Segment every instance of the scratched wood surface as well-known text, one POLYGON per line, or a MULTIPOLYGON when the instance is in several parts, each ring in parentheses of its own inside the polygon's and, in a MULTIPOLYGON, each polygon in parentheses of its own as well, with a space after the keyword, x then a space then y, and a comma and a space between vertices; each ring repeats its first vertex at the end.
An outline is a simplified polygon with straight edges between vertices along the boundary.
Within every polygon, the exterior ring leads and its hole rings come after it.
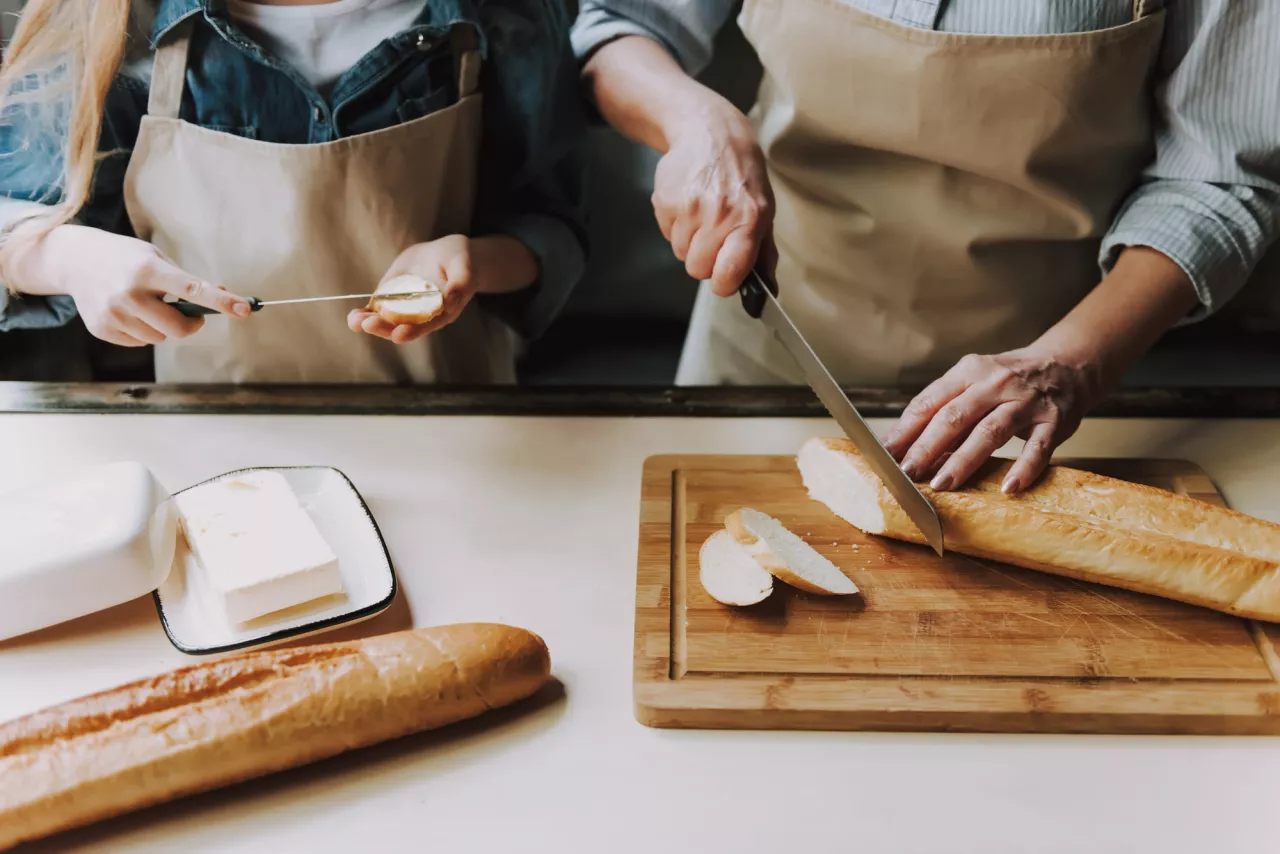
MULTIPOLYGON (((953 554, 941 559, 925 548, 864 535, 807 497, 792 457, 665 456, 647 460, 642 487, 634 671, 635 714, 643 724, 661 727, 943 730, 1043 732, 1254 734, 1280 733, 1280 630, 1188 605, 953 554), (770 599, 749 609, 724 606, 707 596, 698 579, 698 549, 733 509, 750 505, 779 519, 847 573, 863 592, 851 598, 814 597, 778 582, 770 599)), ((1161 460, 1076 460, 1073 465, 1223 504, 1208 475, 1189 462, 1161 460)))

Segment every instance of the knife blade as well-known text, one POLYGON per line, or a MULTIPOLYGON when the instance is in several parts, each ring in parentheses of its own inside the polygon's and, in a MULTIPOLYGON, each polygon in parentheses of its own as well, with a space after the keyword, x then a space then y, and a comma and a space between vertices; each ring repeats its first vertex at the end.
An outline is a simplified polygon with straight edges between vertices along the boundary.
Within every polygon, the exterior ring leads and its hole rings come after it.
MULTIPOLYGON (((369 299, 375 296, 385 299, 407 299, 427 295, 435 292, 430 290, 408 292, 397 292, 386 294, 356 294, 281 300, 263 301, 255 297, 246 298, 252 311, 256 312, 267 306, 298 304, 342 300, 369 299)), ((218 314, 217 310, 183 300, 178 300, 170 304, 185 316, 195 317, 218 314)))
POLYGON ((879 477, 937 554, 944 555, 944 538, 940 520, 935 509, 879 441, 778 301, 773 290, 754 268, 739 290, 742 305, 749 315, 762 321, 797 363, 811 388, 871 468, 879 477))

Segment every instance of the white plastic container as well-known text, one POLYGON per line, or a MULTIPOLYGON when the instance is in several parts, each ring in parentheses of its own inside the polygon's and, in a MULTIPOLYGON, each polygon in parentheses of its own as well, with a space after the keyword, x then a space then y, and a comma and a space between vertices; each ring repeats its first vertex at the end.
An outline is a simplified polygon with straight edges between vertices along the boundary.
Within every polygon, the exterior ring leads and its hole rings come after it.
POLYGON ((176 515, 167 492, 144 465, 136 462, 119 462, 99 466, 0 497, 0 639, 10 638, 118 605, 154 591, 165 581, 173 562, 177 532, 176 515))

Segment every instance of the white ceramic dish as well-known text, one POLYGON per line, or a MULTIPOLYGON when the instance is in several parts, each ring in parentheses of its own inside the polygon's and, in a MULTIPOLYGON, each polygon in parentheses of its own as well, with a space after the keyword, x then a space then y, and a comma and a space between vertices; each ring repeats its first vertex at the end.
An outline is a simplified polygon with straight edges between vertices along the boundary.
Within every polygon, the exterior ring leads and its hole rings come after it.
MULTIPOLYGON (((337 469, 326 467, 287 467, 259 469, 283 474, 337 556, 345 593, 272 614, 239 626, 228 621, 215 593, 209 588, 200 565, 190 552, 184 538, 179 536, 170 574, 154 595, 159 616, 170 641, 185 654, 204 655, 278 643, 367 619, 389 608, 396 594, 396 579, 384 541, 367 506, 349 479, 337 469)), ((246 471, 236 470, 188 488, 193 489, 246 471)))

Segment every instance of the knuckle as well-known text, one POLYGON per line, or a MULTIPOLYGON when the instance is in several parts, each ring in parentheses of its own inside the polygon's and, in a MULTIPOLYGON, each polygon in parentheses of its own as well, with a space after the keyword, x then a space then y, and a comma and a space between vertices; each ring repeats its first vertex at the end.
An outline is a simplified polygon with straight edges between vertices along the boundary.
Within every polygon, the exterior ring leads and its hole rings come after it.
POLYGON ((939 412, 939 416, 947 427, 954 429, 959 429, 963 427, 967 420, 967 414, 961 407, 953 405, 947 405, 939 412))
POLYGON ((1004 421, 985 420, 976 427, 974 431, 979 437, 984 439, 991 443, 1003 444, 1008 438, 1011 432, 1008 425, 1004 421))

